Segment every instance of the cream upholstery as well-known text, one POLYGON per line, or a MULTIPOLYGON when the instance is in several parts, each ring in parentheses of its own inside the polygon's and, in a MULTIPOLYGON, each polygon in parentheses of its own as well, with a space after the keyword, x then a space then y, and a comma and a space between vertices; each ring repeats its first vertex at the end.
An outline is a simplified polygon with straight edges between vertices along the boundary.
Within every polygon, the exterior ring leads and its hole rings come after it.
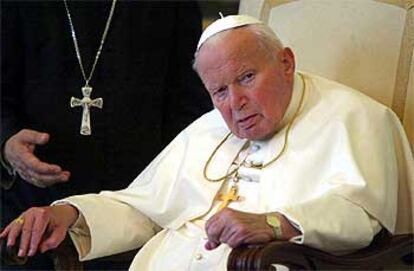
POLYGON ((286 46, 290 47, 295 51, 298 69, 315 73, 350 86, 363 92, 393 109, 401 119, 408 135, 411 145, 414 151, 414 4, 414 0, 322 0, 241 0, 239 13, 251 15, 268 23, 277 33, 286 46))
MULTIPOLYGON (((407 92, 407 96, 405 106, 405 112, 403 122, 404 126, 409 138, 413 152, 414 152, 414 48, 412 52, 412 56, 410 75, 410 79, 407 92)), ((413 25, 413 30, 414 28, 414 23, 413 25)))

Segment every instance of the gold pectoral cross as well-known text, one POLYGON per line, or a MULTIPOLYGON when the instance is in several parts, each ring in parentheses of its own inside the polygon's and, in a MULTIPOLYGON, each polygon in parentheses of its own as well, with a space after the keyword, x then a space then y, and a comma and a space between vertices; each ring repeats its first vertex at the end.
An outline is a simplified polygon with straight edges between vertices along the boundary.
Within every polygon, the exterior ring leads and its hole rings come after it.
POLYGON ((229 205, 231 201, 239 201, 241 200, 241 196, 238 195, 237 187, 236 185, 232 185, 229 192, 227 194, 221 195, 218 196, 218 200, 222 201, 222 202, 219 207, 219 211, 223 209, 229 205))

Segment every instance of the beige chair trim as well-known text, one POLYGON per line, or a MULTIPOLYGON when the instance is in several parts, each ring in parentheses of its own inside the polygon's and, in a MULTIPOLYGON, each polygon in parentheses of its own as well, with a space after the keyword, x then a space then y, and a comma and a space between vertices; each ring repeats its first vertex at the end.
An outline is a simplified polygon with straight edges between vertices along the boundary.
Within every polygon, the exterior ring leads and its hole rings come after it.
MULTIPOLYGON (((392 106, 393 111, 397 114, 401 121, 403 121, 404 117, 407 94, 410 76, 410 68, 413 61, 414 35, 414 0, 374 0, 374 1, 397 6, 407 10, 406 17, 399 58, 396 76, 392 106)), ((293 2, 298 0, 264 0, 260 8, 259 17, 261 20, 267 23, 269 19, 270 12, 273 7, 293 2)))
POLYGON ((375 1, 398 6, 404 9, 406 9, 408 10, 414 7, 414 0, 375 0, 375 1))
POLYGON ((413 59, 414 39, 414 5, 413 1, 410 1, 412 5, 410 7, 407 11, 405 25, 401 45, 399 60, 397 70, 394 92, 392 107, 393 111, 397 114, 401 121, 405 120, 404 119, 405 108, 410 77, 410 70, 413 59))

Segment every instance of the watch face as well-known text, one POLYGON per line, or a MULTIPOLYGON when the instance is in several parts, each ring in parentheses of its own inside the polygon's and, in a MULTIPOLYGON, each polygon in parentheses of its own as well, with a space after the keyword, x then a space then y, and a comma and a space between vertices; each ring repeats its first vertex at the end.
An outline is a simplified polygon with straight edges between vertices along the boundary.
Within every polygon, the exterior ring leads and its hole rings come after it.
POLYGON ((272 228, 274 233, 274 237, 277 239, 279 239, 282 235, 281 223, 278 217, 270 215, 267 215, 266 217, 266 221, 272 228))
POLYGON ((266 220, 269 225, 273 227, 280 227, 280 221, 276 216, 272 216, 268 215, 267 217, 266 215, 266 220))

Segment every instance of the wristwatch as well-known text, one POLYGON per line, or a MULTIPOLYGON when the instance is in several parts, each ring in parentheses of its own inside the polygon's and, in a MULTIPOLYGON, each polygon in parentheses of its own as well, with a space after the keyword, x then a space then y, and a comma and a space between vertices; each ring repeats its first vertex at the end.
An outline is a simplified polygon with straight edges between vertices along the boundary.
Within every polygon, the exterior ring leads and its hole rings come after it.
POLYGON ((281 239, 282 235, 281 223, 280 220, 276 215, 272 214, 267 214, 266 217, 266 223, 272 228, 274 235, 275 239, 281 239))

